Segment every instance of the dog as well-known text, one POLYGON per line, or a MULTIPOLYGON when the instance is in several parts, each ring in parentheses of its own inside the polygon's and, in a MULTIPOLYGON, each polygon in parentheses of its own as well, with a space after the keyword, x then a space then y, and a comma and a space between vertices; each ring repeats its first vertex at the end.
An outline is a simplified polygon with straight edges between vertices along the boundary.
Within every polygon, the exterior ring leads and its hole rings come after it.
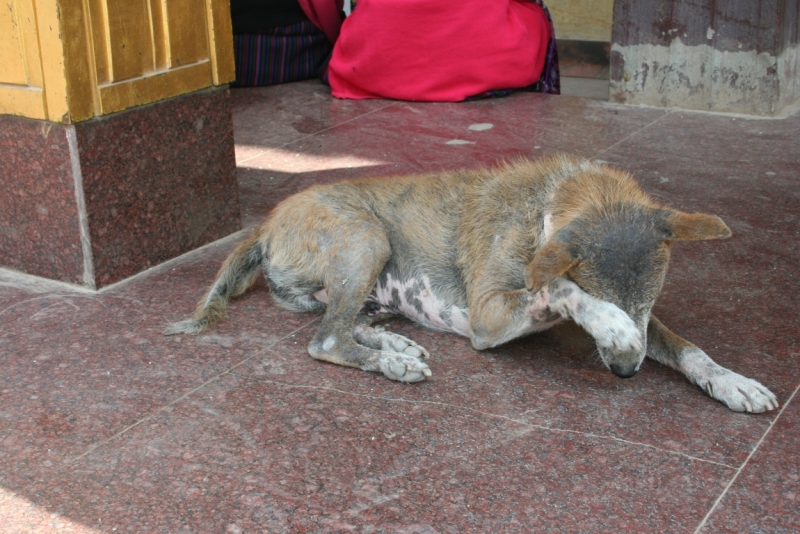
POLYGON ((398 313, 428 328, 467 336, 476 350, 491 348, 571 318, 594 338, 602 363, 618 377, 629 378, 639 370, 645 356, 677 370, 731 410, 757 413, 778 408, 777 398, 764 385, 717 365, 704 351, 670 331, 650 312, 664 282, 672 242, 728 238, 732 233, 719 217, 671 210, 653 201, 627 172, 603 164, 560 156, 534 161, 520 159, 490 168, 380 179, 363 179, 311 187, 281 202, 261 226, 228 257, 191 319, 169 325, 164 335, 200 332, 221 319, 230 299, 246 292, 263 269, 273 299, 288 310, 323 313, 320 325, 307 350, 313 358, 382 374, 400 382, 418 382, 430 376, 427 351, 410 339, 372 325, 398 313))

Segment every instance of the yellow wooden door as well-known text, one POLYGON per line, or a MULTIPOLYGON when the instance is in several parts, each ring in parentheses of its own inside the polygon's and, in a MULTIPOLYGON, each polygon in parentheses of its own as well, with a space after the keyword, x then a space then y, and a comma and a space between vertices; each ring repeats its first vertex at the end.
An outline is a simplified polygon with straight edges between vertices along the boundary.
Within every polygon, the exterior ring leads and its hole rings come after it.
POLYGON ((4 0, 0 13, 0 113, 11 114, 60 122, 75 122, 172 97, 216 85, 226 84, 234 79, 234 67, 229 2, 224 0, 4 0))
POLYGON ((33 0, 6 0, 0 8, 0 114, 16 114, 43 120, 47 116, 43 90, 43 81, 41 60, 39 50, 38 35, 33 0))

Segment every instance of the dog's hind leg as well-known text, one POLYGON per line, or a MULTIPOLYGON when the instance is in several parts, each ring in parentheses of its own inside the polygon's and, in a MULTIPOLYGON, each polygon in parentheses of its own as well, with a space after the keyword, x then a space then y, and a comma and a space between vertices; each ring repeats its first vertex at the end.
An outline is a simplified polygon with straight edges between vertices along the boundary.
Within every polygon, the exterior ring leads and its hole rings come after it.
POLYGON ((672 332, 655 317, 651 315, 647 332, 648 349, 647 356, 684 374, 690 381, 703 389, 712 397, 722 402, 732 410, 758 413, 778 408, 779 404, 775 395, 759 382, 729 370, 717 364, 703 351, 691 343, 672 332))
POLYGON ((370 371, 379 371, 391 379, 403 382, 415 382, 423 380, 432 373, 422 358, 428 354, 420 350, 400 336, 390 335, 380 336, 375 329, 362 325, 356 326, 356 320, 376 281, 391 253, 389 242, 382 230, 368 222, 352 223, 341 229, 336 249, 330 258, 325 285, 329 301, 318 331, 309 345, 308 350, 311 356, 320 360, 370 371))

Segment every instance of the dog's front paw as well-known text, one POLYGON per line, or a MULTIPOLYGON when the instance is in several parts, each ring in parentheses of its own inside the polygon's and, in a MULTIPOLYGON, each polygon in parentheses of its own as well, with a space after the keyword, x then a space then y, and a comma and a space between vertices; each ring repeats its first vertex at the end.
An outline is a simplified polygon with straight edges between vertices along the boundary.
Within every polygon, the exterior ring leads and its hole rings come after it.
POLYGON ((633 352, 642 350, 642 335, 631 317, 614 304, 602 301, 597 301, 591 307, 574 319, 594 338, 600 347, 621 352, 633 352))
POLYGON ((756 413, 777 409, 779 405, 777 398, 770 390, 755 380, 743 376, 727 369, 721 368, 719 373, 709 377, 704 383, 698 383, 710 396, 720 401, 734 411, 756 413))
POLYGON ((417 357, 397 352, 382 351, 379 363, 379 368, 384 375, 391 379, 402 382, 410 383, 424 380, 432 374, 427 364, 422 361, 417 357))

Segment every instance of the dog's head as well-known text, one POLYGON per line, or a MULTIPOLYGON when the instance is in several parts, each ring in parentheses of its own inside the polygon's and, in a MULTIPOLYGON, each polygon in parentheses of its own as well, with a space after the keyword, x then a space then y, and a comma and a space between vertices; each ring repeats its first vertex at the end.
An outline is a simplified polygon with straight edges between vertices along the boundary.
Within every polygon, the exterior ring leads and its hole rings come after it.
POLYGON ((527 289, 536 292, 558 276, 570 279, 591 296, 612 303, 628 314, 637 326, 642 342, 640 351, 624 352, 598 346, 599 353, 605 365, 618 376, 625 378, 632 376, 637 372, 646 354, 646 333, 652 307, 663 286, 670 255, 670 244, 675 241, 702 240, 725 238, 731 235, 729 228, 718 217, 701 214, 691 214, 633 202, 616 202, 609 205, 581 210, 580 214, 553 232, 548 241, 536 253, 526 269, 525 282, 527 289))

